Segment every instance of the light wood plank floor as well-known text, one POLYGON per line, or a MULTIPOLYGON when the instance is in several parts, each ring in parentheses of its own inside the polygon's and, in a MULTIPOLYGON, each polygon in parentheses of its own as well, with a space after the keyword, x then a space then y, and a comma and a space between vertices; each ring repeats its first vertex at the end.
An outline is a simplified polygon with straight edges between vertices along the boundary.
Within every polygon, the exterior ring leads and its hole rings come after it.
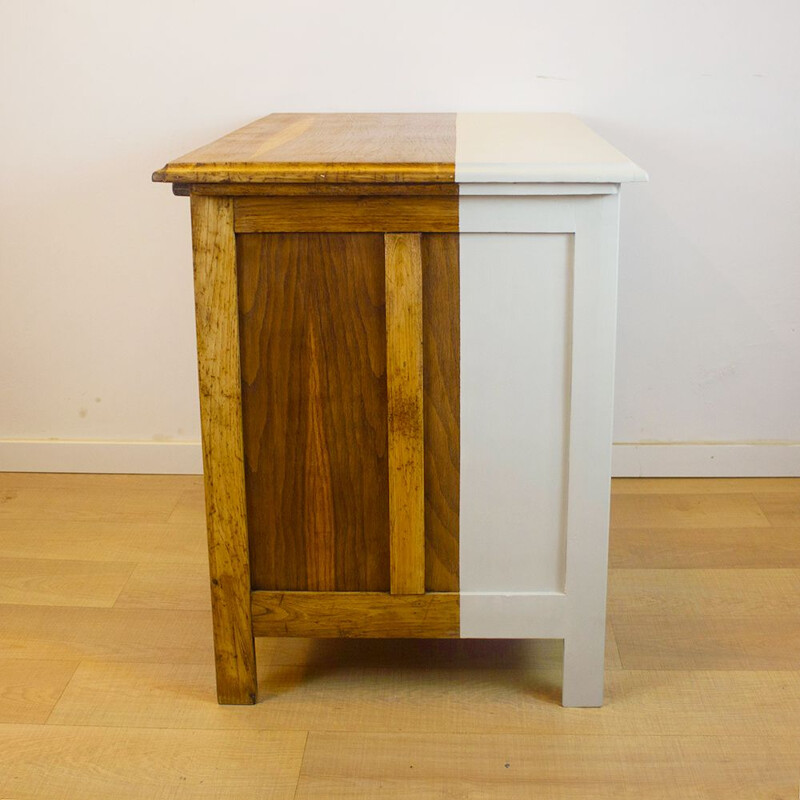
POLYGON ((437 798, 601 798, 695 798, 797 800, 800 793, 800 480, 617 480, 613 488, 606 706, 596 711, 560 707, 561 646, 555 642, 258 640, 260 703, 254 707, 220 707, 215 703, 201 482, 197 477, 39 475, 0 474, 0 798, 49 800, 250 798, 437 798))

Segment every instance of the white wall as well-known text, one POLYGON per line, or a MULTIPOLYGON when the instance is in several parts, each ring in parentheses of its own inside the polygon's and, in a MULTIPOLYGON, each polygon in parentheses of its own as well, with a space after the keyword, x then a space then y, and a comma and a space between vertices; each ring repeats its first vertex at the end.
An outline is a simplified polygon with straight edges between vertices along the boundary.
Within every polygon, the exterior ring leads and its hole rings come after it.
POLYGON ((575 112, 650 173, 651 184, 626 186, 623 195, 616 428, 617 442, 758 443, 753 447, 618 447, 618 472, 788 473, 800 470, 800 426, 800 64, 797 53, 800 7, 794 0, 665 3, 606 0, 460 2, 348 0, 325 2, 142 0, 137 2, 0 0, 0 440, 0 469, 193 469, 199 462, 188 202, 148 179, 165 161, 270 111, 413 110, 550 110, 575 112), (158 445, 43 444, 41 440, 94 440, 158 445))

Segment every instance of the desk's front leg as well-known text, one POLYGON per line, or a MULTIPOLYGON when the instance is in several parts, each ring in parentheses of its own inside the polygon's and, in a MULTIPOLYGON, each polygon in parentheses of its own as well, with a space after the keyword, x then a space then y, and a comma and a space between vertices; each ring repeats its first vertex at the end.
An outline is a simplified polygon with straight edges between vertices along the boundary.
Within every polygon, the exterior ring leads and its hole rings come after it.
POLYGON ((232 199, 221 197, 191 196, 200 399, 214 642, 218 700, 224 704, 253 704, 257 697, 256 667, 250 604, 250 574, 243 455, 236 255, 232 199))

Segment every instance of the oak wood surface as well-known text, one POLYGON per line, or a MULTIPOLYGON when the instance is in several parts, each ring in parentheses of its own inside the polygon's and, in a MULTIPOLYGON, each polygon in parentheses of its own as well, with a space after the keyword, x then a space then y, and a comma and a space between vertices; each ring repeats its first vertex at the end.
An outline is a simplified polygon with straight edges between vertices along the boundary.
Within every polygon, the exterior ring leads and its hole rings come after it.
POLYGON ((422 298, 424 413, 425 551, 425 588, 436 592, 459 591, 459 528, 460 398, 459 357, 460 341, 458 236, 454 234, 427 234, 422 236, 422 298))
POLYGON ((393 594, 422 594, 425 590, 425 513, 423 383, 422 256, 420 234, 386 234, 385 242, 388 432, 389 506, 390 542, 390 586, 393 594))
MULTIPOLYGON (((341 798, 420 797, 663 798, 689 797, 796 800, 800 781, 800 651, 792 587, 780 565, 780 542, 792 567, 794 529, 787 527, 722 528, 720 520, 747 506, 723 498, 712 513, 697 515, 698 503, 689 504, 695 527, 671 505, 644 500, 641 526, 618 531, 643 534, 635 543, 612 535, 611 558, 621 545, 626 568, 613 571, 609 587, 611 615, 607 638, 606 706, 592 711, 560 707, 561 645, 556 641, 257 639, 260 704, 236 708, 216 705, 209 611, 146 608, 143 582, 139 608, 0 605, 0 721, 8 723, 0 728, 0 796, 17 798, 130 797, 230 798, 291 795, 341 798), (693 553, 702 555, 702 569, 689 567, 693 553), (656 602, 664 603, 660 615, 648 613, 656 602), (313 733, 303 755, 306 731, 313 733), (756 613, 760 597, 766 613, 756 613)), ((36 487, 48 508, 29 502, 0 522, 0 552, 9 557, 95 561, 136 561, 157 606, 173 593, 172 583, 194 582, 204 562, 203 497, 197 477, 62 476, 0 473, 0 497, 36 487), (169 515, 174 507, 175 522, 135 522, 169 515), (77 491, 86 521, 75 520, 77 491), (152 486, 153 514, 147 510, 147 486, 152 486), (100 497, 116 493, 118 506, 100 497), (124 522, 122 505, 135 516, 124 522)), ((625 494, 769 497, 770 505, 788 508, 800 489, 800 479, 768 482, 661 481, 622 485, 625 494)))
POLYGON ((14 768, 0 768, 0 797, 18 800, 76 800, 106 800, 113 797, 122 800, 148 800, 152 798, 218 798, 222 796, 292 800, 306 740, 305 731, 288 731, 273 733, 254 731, 186 731, 177 739, 172 731, 151 728, 146 730, 91 727, 0 725, 0 748, 5 764, 14 768), (265 769, 270 774, 269 782, 262 780, 265 769))
POLYGON ((193 197, 191 202, 199 379, 207 527, 218 696, 222 703, 255 703, 257 687, 249 602, 250 580, 243 452, 235 238, 233 228, 233 201, 227 198, 193 197))
POLYGON ((106 561, 99 564, 95 561, 61 560, 46 558, 7 558, 0 556, 0 604, 112 607, 134 570, 135 564, 122 562, 106 561))
POLYGON ((45 723, 50 716, 56 703, 62 695, 80 662, 76 660, 71 661, 0 658, 0 723, 45 723))
POLYGON ((290 232, 419 232, 423 231, 458 232, 458 199, 454 196, 423 195, 419 196, 243 197, 234 199, 234 226, 237 233, 290 232))
POLYGON ((279 234, 239 236, 242 390, 248 507, 253 588, 300 590, 382 591, 389 589, 389 548, 384 258, 382 235, 279 234))
POLYGON ((459 636, 459 599, 456 593, 404 594, 400 595, 370 592, 272 592, 254 591, 252 597, 253 629, 257 636, 284 635, 302 637, 415 638, 453 638, 459 636))
POLYGON ((535 736, 482 733, 423 734, 419 733, 353 734, 345 737, 333 732, 310 732, 298 784, 297 799, 371 797, 383 795, 404 800, 428 800, 451 797, 520 800, 539 798, 618 800, 673 800, 684 797, 740 799, 794 798, 798 789, 797 743, 794 737, 701 737, 541 735, 535 736))
POLYGON ((394 196, 401 197, 420 196, 455 197, 460 191, 455 183, 317 183, 307 184, 277 183, 237 184, 200 184, 191 185, 187 184, 173 184, 173 193, 188 197, 191 193, 208 195, 241 197, 245 196, 278 197, 304 196, 311 197, 349 196, 354 197, 394 196))
POLYGON ((153 175, 153 180, 183 183, 252 183, 257 182, 346 183, 396 183, 453 182, 455 178, 455 114, 271 114, 171 162, 153 175))

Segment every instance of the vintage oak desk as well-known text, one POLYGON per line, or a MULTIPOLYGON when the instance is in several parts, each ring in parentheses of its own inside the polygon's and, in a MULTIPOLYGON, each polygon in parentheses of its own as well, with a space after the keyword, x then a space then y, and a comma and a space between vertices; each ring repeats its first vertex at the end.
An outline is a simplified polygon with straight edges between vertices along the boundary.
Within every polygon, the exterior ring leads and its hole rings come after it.
POLYGON ((252 703, 258 697, 253 636, 563 638, 564 643, 563 705, 592 707, 602 703, 615 322, 619 183, 647 179, 644 172, 572 116, 557 114, 272 114, 168 164, 153 176, 191 199, 203 448, 218 698, 221 703, 252 703))

